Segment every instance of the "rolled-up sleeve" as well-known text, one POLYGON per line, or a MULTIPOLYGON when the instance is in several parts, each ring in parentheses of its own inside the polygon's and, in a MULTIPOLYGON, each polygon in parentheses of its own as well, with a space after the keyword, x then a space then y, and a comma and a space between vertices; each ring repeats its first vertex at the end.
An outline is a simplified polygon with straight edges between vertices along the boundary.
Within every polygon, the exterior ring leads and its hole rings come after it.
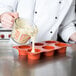
POLYGON ((76 20, 75 15, 75 3, 74 0, 68 12, 61 25, 59 30, 59 34, 64 41, 67 42, 68 42, 69 39, 71 35, 75 32, 76 32, 75 24, 74 23, 75 18, 76 20))
POLYGON ((15 12, 17 7, 18 0, 0 0, 0 14, 1 14, 5 12, 15 12))

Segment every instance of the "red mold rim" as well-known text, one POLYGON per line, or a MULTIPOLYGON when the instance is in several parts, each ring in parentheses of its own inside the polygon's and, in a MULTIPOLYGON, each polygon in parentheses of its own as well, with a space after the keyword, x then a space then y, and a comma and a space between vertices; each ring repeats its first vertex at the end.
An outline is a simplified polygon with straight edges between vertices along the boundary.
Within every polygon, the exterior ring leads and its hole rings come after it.
POLYGON ((52 50, 56 47, 52 46, 44 46, 41 48, 49 50, 52 50))
POLYGON ((56 43, 58 41, 45 41, 45 43, 56 43))
POLYGON ((27 49, 31 47, 27 45, 22 45, 20 46, 13 46, 13 48, 20 49, 27 49))
POLYGON ((45 44, 41 43, 35 43, 35 46, 43 46, 45 44))
POLYGON ((54 45, 61 47, 64 47, 69 46, 65 43, 58 43, 54 45))
POLYGON ((37 54, 41 52, 40 49, 35 49, 35 53, 30 52, 32 51, 32 49, 28 49, 28 52, 33 54, 37 54))

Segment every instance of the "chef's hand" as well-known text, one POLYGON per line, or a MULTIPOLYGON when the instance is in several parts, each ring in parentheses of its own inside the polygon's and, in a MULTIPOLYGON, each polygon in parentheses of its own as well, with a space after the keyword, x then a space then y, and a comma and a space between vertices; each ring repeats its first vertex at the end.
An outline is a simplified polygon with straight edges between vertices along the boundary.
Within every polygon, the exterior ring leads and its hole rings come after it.
POLYGON ((3 13, 0 17, 0 19, 2 26, 2 27, 7 28, 11 28, 13 25, 16 18, 18 18, 18 13, 16 11, 15 13, 11 12, 7 12, 3 13))
POLYGON ((70 40, 74 41, 75 43, 76 41, 76 32, 74 33, 70 36, 70 40))

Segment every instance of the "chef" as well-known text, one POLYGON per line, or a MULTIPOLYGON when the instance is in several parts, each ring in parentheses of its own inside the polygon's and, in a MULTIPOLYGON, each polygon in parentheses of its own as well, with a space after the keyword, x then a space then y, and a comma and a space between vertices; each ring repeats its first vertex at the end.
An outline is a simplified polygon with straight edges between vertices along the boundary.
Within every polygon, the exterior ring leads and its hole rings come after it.
POLYGON ((36 24, 34 25, 37 25, 38 29, 38 33, 36 39, 37 42, 41 41, 50 40, 56 40, 58 35, 59 34, 62 39, 66 42, 72 41, 76 42, 76 29, 73 22, 75 19, 75 0, 0 0, 0 20, 2 24, 2 27, 7 28, 12 28, 13 24, 15 20, 15 19, 19 17, 24 18, 28 20, 32 23, 32 22, 36 24))

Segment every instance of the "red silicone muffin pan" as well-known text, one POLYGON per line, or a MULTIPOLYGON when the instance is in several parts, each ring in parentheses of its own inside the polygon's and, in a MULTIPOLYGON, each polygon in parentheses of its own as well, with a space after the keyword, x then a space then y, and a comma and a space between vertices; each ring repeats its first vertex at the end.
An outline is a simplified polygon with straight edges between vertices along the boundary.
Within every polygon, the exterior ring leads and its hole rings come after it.
POLYGON ((47 40, 49 41, 38 42, 40 43, 35 43, 35 52, 33 52, 35 53, 31 52, 32 48, 32 45, 28 45, 14 46, 13 48, 17 49, 19 53, 19 55, 24 55, 25 56, 30 60, 39 60, 42 54, 42 52, 45 57, 51 56, 49 57, 53 57, 56 50, 58 53, 59 54, 65 54, 66 52, 66 48, 68 45, 68 44, 56 41, 47 40))

